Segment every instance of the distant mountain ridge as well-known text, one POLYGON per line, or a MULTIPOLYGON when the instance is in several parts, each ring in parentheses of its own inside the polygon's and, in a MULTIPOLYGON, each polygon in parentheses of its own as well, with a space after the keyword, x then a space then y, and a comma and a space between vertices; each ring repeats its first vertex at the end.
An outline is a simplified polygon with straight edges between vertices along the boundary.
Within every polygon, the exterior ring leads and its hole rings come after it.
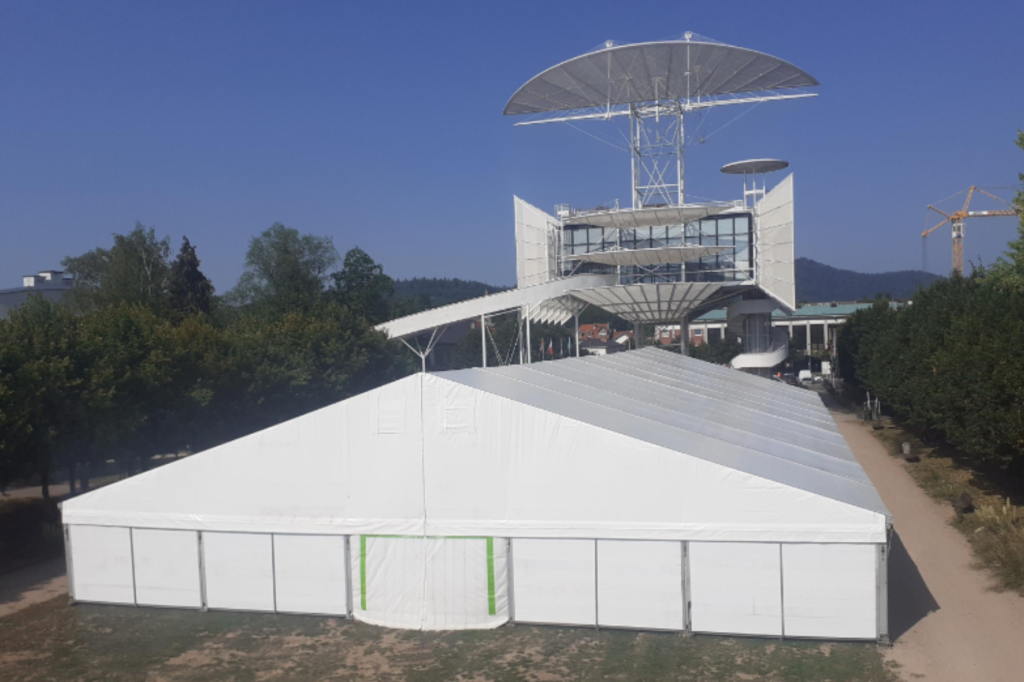
POLYGON ((798 302, 820 302, 874 299, 877 294, 888 294, 892 299, 912 299, 920 287, 927 287, 941 277, 925 271, 912 270, 870 274, 837 268, 806 258, 797 258, 795 262, 796 294, 798 302))
MULTIPOLYGON (((795 264, 796 288, 797 301, 810 303, 838 301, 871 300, 878 294, 887 294, 894 299, 911 299, 920 287, 929 285, 941 277, 924 271, 905 271, 871 274, 837 268, 806 258, 797 258, 795 264)), ((395 280, 394 299, 414 299, 418 302, 417 309, 431 308, 506 290, 512 287, 492 285, 483 282, 453 278, 411 278, 395 280)))

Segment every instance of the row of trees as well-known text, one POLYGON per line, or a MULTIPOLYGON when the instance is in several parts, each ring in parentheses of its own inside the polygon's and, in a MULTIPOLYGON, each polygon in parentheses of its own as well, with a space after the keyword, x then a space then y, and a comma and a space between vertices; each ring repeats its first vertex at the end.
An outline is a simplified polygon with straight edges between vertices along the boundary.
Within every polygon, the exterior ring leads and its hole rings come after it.
POLYGON ((113 459, 123 468, 142 466, 155 454, 203 449, 315 409, 414 371, 410 356, 371 327, 391 314, 391 280, 365 252, 353 248, 342 261, 330 239, 303 235, 278 223, 250 242, 244 272, 237 287, 220 298, 201 270, 195 248, 186 238, 176 258, 170 259, 170 243, 141 225, 126 235, 115 235, 113 246, 64 260, 65 269, 75 276, 76 287, 65 304, 34 297, 0 323, 0 487, 16 478, 38 476, 46 495, 51 473, 60 467, 87 480, 89 466, 113 459))
MULTIPOLYGON (((911 305, 894 308, 884 301, 851 317, 842 327, 838 340, 839 364, 844 376, 878 396, 885 405, 911 424, 947 440, 975 459, 1003 466, 1024 475, 1024 255, 1024 192, 1018 192, 1014 202, 1022 216, 1018 239, 1010 243, 1005 257, 990 268, 976 268, 970 277, 953 276, 918 292, 911 305)), ((1019 134, 1017 143, 1024 151, 1024 133, 1019 134)))

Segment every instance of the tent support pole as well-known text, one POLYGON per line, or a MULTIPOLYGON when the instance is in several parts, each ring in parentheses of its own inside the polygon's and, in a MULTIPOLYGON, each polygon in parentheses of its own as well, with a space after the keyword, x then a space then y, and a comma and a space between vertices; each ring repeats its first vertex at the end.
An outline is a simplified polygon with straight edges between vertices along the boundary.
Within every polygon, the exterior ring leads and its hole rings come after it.
POLYGON ((779 545, 780 590, 780 641, 784 640, 785 636, 785 606, 784 583, 783 545, 781 542, 779 545))
POLYGON ((73 562, 71 548, 70 528, 66 523, 63 527, 64 533, 64 544, 66 564, 66 571, 68 587, 68 605, 75 605, 74 588, 74 579, 73 562))
POLYGON ((513 557, 512 538, 507 538, 506 562, 507 584, 508 603, 509 613, 509 622, 515 624, 514 574, 513 557))
POLYGON ((276 554, 275 537, 273 533, 270 534, 271 546, 272 574, 272 591, 273 597, 274 613, 278 613, 277 602, 276 568, 276 554))
POLYGON ((200 583, 201 611, 208 611, 207 589, 205 570, 205 554, 202 531, 197 531, 198 563, 200 583))
POLYGON ((130 556, 132 572, 133 592, 133 604, 138 607, 136 574, 134 552, 134 538, 133 529, 129 526, 129 538, 130 556))
POLYGON ((595 630, 599 629, 599 581, 598 558, 598 546, 599 542, 596 538, 594 541, 594 567, 595 589, 594 595, 595 599, 595 630))
POLYGON ((691 584, 689 554, 689 541, 681 541, 682 576, 683 614, 683 637, 689 637, 693 635, 692 624, 690 584, 691 584))
POLYGON ((351 550, 351 536, 347 535, 344 538, 345 573, 346 593, 346 615, 349 619, 353 617, 352 571, 351 550))

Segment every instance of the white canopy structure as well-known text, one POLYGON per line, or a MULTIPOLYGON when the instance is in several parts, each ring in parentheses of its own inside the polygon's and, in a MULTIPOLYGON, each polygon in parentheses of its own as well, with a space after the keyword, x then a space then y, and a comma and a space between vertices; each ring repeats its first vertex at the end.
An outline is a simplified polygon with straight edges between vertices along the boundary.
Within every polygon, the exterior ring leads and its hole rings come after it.
POLYGON ((531 79, 513 94, 503 113, 511 115, 596 108, 638 103, 704 98, 816 86, 818 81, 794 65, 764 53, 699 38, 690 34, 679 40, 620 45, 610 41, 601 49, 576 57, 550 68, 531 79))
POLYGON ((732 204, 690 204, 682 206, 668 206, 646 207, 639 209, 614 209, 583 212, 573 212, 562 221, 566 225, 584 225, 617 229, 629 229, 655 226, 676 225, 688 223, 721 213, 735 206, 732 204))
POLYGON ((614 249, 606 251, 594 251, 565 257, 569 259, 586 262, 618 266, 646 267, 669 264, 678 264, 706 257, 730 250, 729 246, 679 246, 642 249, 614 249))
POLYGON ((885 568, 890 516, 823 406, 808 392, 655 349, 610 356, 412 376, 290 421, 64 502, 70 591, 77 601, 199 608, 333 614, 393 627, 439 629, 496 627, 508 621, 796 637, 872 639, 887 637, 885 568))

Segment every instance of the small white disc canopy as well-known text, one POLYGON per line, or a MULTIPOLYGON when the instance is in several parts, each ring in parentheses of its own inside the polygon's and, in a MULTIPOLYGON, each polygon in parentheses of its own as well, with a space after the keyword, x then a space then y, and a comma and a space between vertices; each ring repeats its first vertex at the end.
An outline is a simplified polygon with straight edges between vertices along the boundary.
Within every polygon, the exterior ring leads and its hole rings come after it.
POLYGON ((790 164, 786 161, 777 159, 754 159, 734 162, 725 165, 721 168, 721 172, 728 174, 740 175, 769 173, 787 168, 790 164))

